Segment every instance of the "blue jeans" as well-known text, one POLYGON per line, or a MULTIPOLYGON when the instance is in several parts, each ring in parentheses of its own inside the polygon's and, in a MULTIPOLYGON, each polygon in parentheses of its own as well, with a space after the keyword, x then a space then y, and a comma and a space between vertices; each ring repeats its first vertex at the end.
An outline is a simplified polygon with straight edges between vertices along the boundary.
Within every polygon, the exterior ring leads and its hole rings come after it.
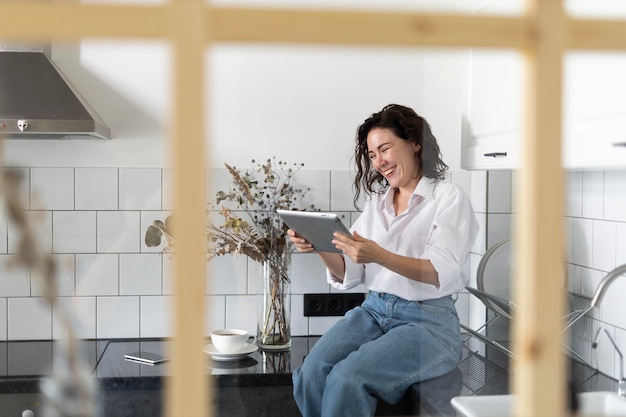
POLYGON ((461 341, 458 317, 451 297, 416 302, 408 301, 393 295, 371 292, 362 306, 350 310, 343 319, 326 332, 310 351, 301 367, 293 371, 294 397, 303 417, 373 417, 378 399, 390 403, 397 403, 412 384, 443 375, 453 370, 461 358, 461 341))

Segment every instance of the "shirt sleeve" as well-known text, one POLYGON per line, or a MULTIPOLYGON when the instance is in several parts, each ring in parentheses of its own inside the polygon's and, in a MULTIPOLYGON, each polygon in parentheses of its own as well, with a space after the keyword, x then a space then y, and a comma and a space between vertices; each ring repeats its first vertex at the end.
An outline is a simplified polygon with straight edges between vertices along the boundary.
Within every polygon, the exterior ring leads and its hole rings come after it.
MULTIPOLYGON (((335 288, 345 290, 353 288, 365 282, 365 265, 355 263, 347 256, 343 255, 346 270, 344 274, 343 280, 333 274, 327 269, 326 271, 328 283, 335 288)), ((360 228, 360 224, 367 221, 366 219, 370 212, 372 203, 372 199, 367 199, 364 209, 355 222, 350 228, 350 233, 360 228)))
POLYGON ((440 284, 439 292, 444 293, 456 292, 464 288, 469 281, 469 277, 464 268, 469 256, 470 251, 478 231, 478 225, 469 198, 460 190, 455 188, 455 191, 445 195, 440 203, 441 208, 434 220, 428 237, 424 255, 424 259, 429 259, 438 274, 440 284))
POLYGON ((345 290, 353 288, 360 284, 362 284, 364 280, 364 266, 353 262, 350 258, 344 255, 343 257, 345 262, 346 270, 342 281, 341 279, 333 274, 327 269, 327 282, 335 288, 345 290))

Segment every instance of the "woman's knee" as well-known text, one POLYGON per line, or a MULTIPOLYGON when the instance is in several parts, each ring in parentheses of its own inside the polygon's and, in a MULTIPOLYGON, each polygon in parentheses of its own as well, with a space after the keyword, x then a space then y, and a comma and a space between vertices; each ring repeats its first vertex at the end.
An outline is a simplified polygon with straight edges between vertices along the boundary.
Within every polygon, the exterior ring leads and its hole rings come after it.
POLYGON ((326 386, 339 393, 349 395, 352 393, 365 389, 366 379, 361 373, 359 369, 339 363, 334 367, 332 369, 326 378, 326 386))

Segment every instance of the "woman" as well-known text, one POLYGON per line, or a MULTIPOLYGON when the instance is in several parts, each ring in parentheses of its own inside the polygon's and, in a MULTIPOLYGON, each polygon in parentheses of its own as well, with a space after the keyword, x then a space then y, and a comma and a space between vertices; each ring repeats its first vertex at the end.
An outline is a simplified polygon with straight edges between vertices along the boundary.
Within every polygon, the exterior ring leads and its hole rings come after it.
MULTIPOLYGON (((391 403, 397 403, 412 384, 443 375, 453 370, 461 357, 460 329, 452 295, 464 288, 469 280, 464 268, 478 229, 470 201, 460 188, 443 180, 448 166, 441 160, 439 147, 426 120, 407 107, 391 104, 369 117, 358 129, 355 157, 357 167, 355 204, 362 190, 368 195, 363 211, 351 229, 352 238, 336 233, 333 242, 343 253, 317 252, 327 268, 328 283, 339 289, 348 289, 362 283, 370 292, 362 306, 352 309, 315 344, 301 367, 293 372, 294 397, 304 417, 364 417, 374 415, 378 399, 391 403)), ((289 234, 298 251, 308 253, 316 251, 309 242, 290 229, 289 234)))

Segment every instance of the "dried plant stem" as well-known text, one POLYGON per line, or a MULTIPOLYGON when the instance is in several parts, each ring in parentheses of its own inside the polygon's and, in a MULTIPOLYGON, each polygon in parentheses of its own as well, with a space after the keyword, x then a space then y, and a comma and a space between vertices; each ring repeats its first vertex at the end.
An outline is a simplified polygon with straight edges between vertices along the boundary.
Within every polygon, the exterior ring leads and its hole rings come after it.
POLYGON ((55 317, 59 322, 63 330, 60 341, 60 348, 55 351, 55 356, 58 360, 55 364, 51 378, 43 378, 42 383, 42 392, 44 396, 44 412, 50 415, 65 417, 90 417, 98 415, 97 394, 97 383, 79 354, 75 332, 69 311, 57 303, 57 269, 53 257, 43 251, 24 209, 19 191, 22 171, 15 169, 3 168, 0 177, 0 194, 10 221, 15 225, 20 234, 18 249, 16 259, 17 263, 30 270, 32 275, 40 285, 43 293, 43 298, 55 311, 55 317))
POLYGON ((264 314, 260 329, 259 341, 262 346, 269 347, 273 345, 278 346, 285 345, 289 346, 290 336, 290 326, 287 308, 288 309, 286 297, 289 297, 288 290, 289 281, 283 277, 287 274, 289 260, 282 260, 270 259, 263 265, 265 284, 267 287, 267 293, 262 294, 265 298, 261 304, 265 307, 264 314))

